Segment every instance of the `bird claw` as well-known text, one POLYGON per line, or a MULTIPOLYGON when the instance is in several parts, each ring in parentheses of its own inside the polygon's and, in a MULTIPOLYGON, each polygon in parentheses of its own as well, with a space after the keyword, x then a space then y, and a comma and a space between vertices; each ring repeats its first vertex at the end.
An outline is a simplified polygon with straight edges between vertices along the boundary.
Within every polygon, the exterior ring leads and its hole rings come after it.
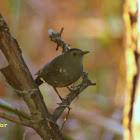
POLYGON ((70 92, 74 92, 75 91, 75 87, 70 87, 72 88, 68 87, 66 88, 69 89, 70 92))
MULTIPOLYGON (((66 97, 62 98, 61 96, 60 100, 63 101, 66 99, 68 98, 66 97)), ((59 104, 61 103, 56 103, 59 104)))
POLYGON ((60 99, 63 101, 68 98, 66 97, 60 99))

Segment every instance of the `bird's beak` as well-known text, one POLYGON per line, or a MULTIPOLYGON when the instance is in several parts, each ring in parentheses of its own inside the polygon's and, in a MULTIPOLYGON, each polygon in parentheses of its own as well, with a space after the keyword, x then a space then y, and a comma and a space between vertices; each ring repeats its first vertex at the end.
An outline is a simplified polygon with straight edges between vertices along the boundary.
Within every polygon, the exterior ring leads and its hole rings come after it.
POLYGON ((83 55, 84 55, 90 52, 88 51, 84 51, 80 54, 83 55))

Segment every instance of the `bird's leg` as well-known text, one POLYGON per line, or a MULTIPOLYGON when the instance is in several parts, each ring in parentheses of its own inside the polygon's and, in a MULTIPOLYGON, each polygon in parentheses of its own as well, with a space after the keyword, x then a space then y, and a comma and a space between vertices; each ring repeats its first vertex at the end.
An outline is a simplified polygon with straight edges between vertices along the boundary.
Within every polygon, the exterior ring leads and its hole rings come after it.
POLYGON ((75 81, 71 87, 74 91, 75 88, 75 81))
POLYGON ((60 95, 56 88, 54 86, 54 89, 59 97, 61 101, 62 100, 63 102, 63 99, 60 95))
POLYGON ((67 86, 67 87, 71 93, 72 90, 73 92, 75 88, 75 83, 73 83, 73 86, 72 84, 71 88, 67 86))
MULTIPOLYGON (((67 90, 68 88, 70 92, 75 92, 75 90, 77 86, 76 87, 74 82, 73 84, 70 89, 70 87, 67 87, 67 90)), ((77 94, 77 100, 79 98, 77 94)))
POLYGON ((70 87, 67 86, 67 88, 70 92, 73 91, 70 87))

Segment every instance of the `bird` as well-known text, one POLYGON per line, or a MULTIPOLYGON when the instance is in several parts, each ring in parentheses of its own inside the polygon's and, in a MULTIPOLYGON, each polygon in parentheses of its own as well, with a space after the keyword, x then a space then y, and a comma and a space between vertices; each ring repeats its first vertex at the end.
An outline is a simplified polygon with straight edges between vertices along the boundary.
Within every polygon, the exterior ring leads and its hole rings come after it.
POLYGON ((47 83, 52 86, 61 100, 63 100, 63 99, 60 95, 56 88, 66 87, 69 89, 70 89, 68 86, 76 82, 81 76, 83 72, 83 56, 88 53, 90 52, 88 51, 83 51, 79 49, 75 48, 72 48, 68 50, 60 55, 59 55, 56 57, 51 61, 46 64, 40 69, 37 71, 35 75, 37 75, 36 80, 35 78, 35 83, 39 86, 43 83, 47 83))

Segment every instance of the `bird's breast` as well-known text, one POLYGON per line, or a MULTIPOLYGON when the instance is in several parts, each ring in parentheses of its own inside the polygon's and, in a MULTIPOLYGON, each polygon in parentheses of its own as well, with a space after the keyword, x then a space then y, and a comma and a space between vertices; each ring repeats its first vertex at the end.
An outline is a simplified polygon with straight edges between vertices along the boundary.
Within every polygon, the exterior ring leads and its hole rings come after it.
POLYGON ((58 78, 56 79, 60 79, 60 83, 59 81, 60 85, 59 84, 60 88, 62 85, 62 87, 67 86, 77 81, 80 77, 82 73, 83 69, 83 67, 82 66, 78 67, 74 66, 76 67, 70 67, 64 68, 64 67, 59 69, 59 73, 60 72, 58 76, 57 75, 58 78))
POLYGON ((69 65, 65 66, 67 65, 62 65, 64 66, 60 66, 57 73, 54 74, 49 76, 46 76, 45 80, 46 82, 54 87, 65 87, 70 85, 75 82, 79 79, 81 75, 83 70, 83 66, 81 65, 78 66, 78 65, 73 66, 69 65))

